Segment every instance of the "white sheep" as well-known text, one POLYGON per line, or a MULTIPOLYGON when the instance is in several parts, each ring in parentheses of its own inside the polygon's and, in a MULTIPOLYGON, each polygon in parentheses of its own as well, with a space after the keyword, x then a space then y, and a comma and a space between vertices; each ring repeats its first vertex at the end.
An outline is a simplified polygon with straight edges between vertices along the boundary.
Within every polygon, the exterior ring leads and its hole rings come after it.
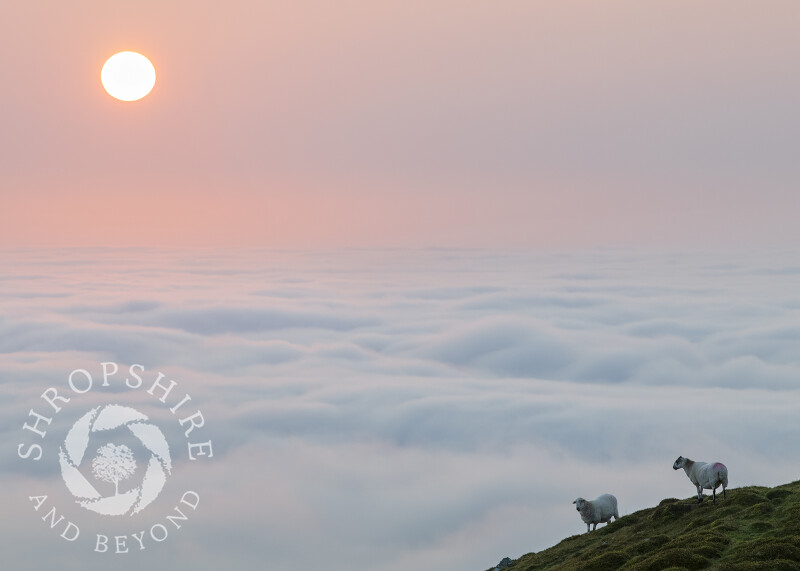
POLYGON ((603 494, 591 502, 580 497, 573 502, 576 506, 577 511, 581 514, 581 518, 587 525, 587 531, 588 533, 590 524, 594 524, 593 530, 595 530, 598 523, 610 523, 612 515, 615 519, 619 519, 617 504, 617 500, 612 494, 603 494))
POLYGON ((712 463, 698 462, 679 456, 673 465, 673 469, 676 470, 683 468, 686 474, 697 489, 698 503, 703 501, 702 489, 711 489, 714 503, 716 499, 716 488, 722 485, 724 499, 726 496, 726 490, 728 483, 728 471, 725 465, 718 462, 712 463))

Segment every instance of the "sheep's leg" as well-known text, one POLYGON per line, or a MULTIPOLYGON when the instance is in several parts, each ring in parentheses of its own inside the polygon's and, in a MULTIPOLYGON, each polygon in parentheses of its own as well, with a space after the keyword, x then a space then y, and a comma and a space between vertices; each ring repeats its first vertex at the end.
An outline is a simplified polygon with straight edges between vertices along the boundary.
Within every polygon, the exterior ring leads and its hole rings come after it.
POLYGON ((702 488, 700 485, 696 485, 697 492, 698 498, 698 503, 701 503, 703 500, 702 488))
POLYGON ((715 503, 716 499, 716 493, 715 495, 716 487, 712 488, 712 492, 713 502, 711 503, 715 503))

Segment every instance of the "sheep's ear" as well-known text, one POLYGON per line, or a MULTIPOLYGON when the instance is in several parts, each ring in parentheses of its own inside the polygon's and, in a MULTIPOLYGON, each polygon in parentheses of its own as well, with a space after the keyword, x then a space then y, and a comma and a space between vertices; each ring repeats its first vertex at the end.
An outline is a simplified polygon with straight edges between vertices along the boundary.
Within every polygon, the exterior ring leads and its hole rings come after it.
POLYGON ((577 503, 577 500, 576 500, 571 503, 575 504, 577 503))

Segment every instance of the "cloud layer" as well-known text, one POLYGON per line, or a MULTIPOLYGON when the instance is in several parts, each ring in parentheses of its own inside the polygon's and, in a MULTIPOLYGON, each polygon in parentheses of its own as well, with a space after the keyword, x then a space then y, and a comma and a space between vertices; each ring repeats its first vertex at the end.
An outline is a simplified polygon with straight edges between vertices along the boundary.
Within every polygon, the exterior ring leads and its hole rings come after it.
MULTIPOLYGON (((60 488, 57 462, 31 470, 15 455, 21 424, 45 387, 65 387, 66 375, 75 368, 98 369, 101 361, 144 365, 148 375, 164 370, 204 413, 215 444, 215 460, 194 476, 204 502, 178 539, 141 554, 147 561, 212 569, 224 565, 343 569, 483 569, 505 557, 540 549, 582 529, 570 506, 574 497, 614 492, 624 513, 694 491, 689 482, 669 468, 675 456, 726 461, 733 485, 774 484, 795 479, 800 469, 797 459, 800 305, 797 260, 781 252, 730 255, 654 254, 620 251, 548 254, 445 250, 389 250, 322 252, 237 251, 210 253, 127 250, 33 251, 3 251, 0 281, 0 436, 8 452, 0 468, 10 507, 2 531, 4 553, 22 569, 55 566, 98 570, 108 564, 99 554, 77 554, 38 520, 27 499, 39 485, 60 488)), ((148 410, 172 437, 180 438, 181 427, 142 391, 128 391, 119 383, 109 389, 114 397, 148 410)), ((64 419, 108 398, 108 393, 76 397, 64 419)), ((184 451, 176 453, 178 474, 190 464, 184 451)))

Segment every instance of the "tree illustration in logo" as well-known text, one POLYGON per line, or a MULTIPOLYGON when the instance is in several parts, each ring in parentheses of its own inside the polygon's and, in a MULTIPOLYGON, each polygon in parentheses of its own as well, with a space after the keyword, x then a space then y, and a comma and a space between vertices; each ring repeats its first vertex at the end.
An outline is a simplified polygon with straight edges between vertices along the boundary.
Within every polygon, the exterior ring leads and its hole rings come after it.
POLYGON ((113 483, 115 487, 115 496, 119 495, 119 482, 132 476, 136 468, 136 464, 132 450, 124 444, 118 446, 110 443, 103 446, 98 449, 98 455, 92 460, 92 472, 94 476, 109 483, 113 483))

